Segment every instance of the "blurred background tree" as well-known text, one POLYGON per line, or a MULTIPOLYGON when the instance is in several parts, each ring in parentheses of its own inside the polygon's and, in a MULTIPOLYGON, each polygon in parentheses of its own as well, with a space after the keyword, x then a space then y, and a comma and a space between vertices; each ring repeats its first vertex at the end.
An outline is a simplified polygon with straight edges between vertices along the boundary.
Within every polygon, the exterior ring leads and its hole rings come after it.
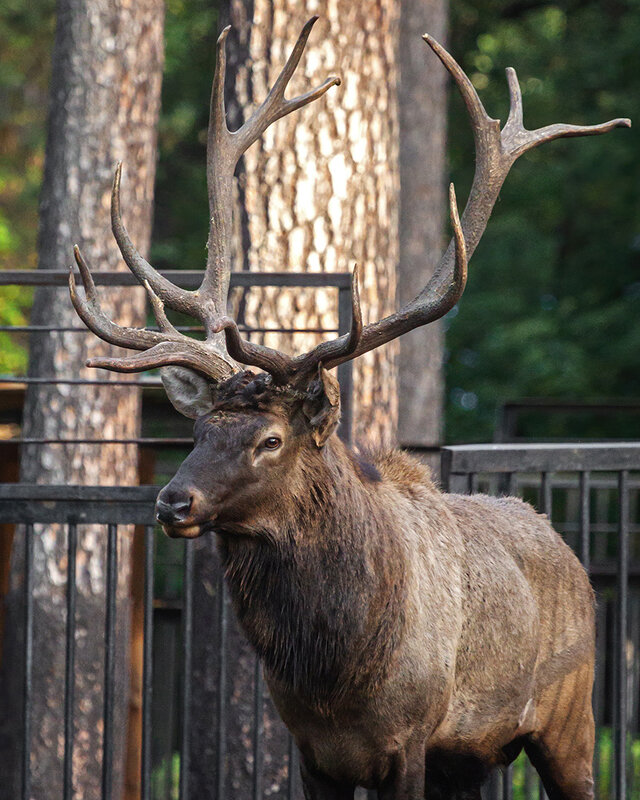
MULTIPOLYGON (((640 345, 639 297, 640 171, 638 128, 577 143, 559 142, 522 158, 508 179, 486 234, 472 262, 469 285, 459 308, 446 319, 446 361, 445 440, 478 441, 492 438, 497 405, 504 400, 531 395, 564 398, 638 397, 640 389, 635 359, 640 345)), ((636 0, 568 0, 562 3, 528 0, 462 0, 451 7, 449 47, 475 81, 490 114, 506 116, 507 96, 504 66, 516 66, 525 97, 525 119, 533 126, 556 120, 587 123, 618 115, 639 119, 640 93, 640 2, 636 0)), ((167 46, 152 258, 161 267, 203 263, 207 227, 204 155, 207 114, 206 103, 213 64, 213 33, 217 27, 215 7, 204 0, 167 0, 167 46)), ((50 0, 28 8, 14 0, 3 0, 0 30, 0 257, 4 269, 35 265, 36 208, 44 139, 44 102, 53 26, 53 4, 50 0)), ((449 135, 450 176, 456 181, 461 204, 472 174, 471 137, 459 98, 451 93, 449 135)), ((28 311, 29 297, 4 290, 0 298, 0 324, 18 321, 28 311)), ((23 342, 2 340, 0 370, 7 372, 26 367, 23 342)), ((553 429, 531 430, 540 435, 571 435, 570 423, 558 418, 553 429)))

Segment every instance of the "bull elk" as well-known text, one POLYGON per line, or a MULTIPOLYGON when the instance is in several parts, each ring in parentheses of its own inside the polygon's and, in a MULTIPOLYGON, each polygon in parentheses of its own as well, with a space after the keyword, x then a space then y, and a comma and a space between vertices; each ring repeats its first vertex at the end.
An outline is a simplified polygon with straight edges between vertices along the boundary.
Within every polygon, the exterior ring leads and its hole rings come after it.
POLYGON ((452 185, 448 196, 453 238, 428 285, 398 312, 363 328, 355 269, 352 280, 352 325, 349 333, 296 357, 244 340, 226 312, 232 228, 232 184, 235 164, 271 123, 318 98, 340 81, 334 77, 294 99, 284 97, 315 20, 306 23, 288 60, 264 102, 236 132, 227 129, 224 98, 226 28, 218 39, 208 138, 207 170, 210 212, 207 267, 199 291, 184 291, 161 276, 135 249, 120 218, 120 164, 112 191, 112 229, 124 260, 147 291, 159 331, 118 327, 102 312, 88 265, 76 247, 75 257, 84 285, 84 297, 76 290, 73 267, 68 278, 73 305, 88 327, 107 342, 141 351, 127 358, 94 358, 87 365, 125 373, 161 367, 165 389, 178 410, 195 420, 195 447, 157 499, 157 516, 168 536, 189 538, 215 532, 235 611, 263 666, 273 699, 300 750, 304 790, 307 800, 348 800, 358 785, 377 789, 381 800, 453 797, 477 799, 488 770, 510 763, 524 747, 552 800, 592 799, 594 624, 593 595, 585 571, 545 518, 516 498, 444 495, 433 483, 427 469, 400 451, 359 456, 335 434, 340 415, 339 387, 330 369, 443 316, 458 301, 465 287, 468 259, 478 244, 506 175, 516 158, 541 143, 563 137, 600 134, 631 123, 624 118, 589 127, 555 124, 531 131, 524 128, 521 93, 514 69, 507 70, 511 106, 505 126, 488 116, 468 77, 448 52, 428 34, 423 38, 451 75, 466 104, 475 139, 476 173, 461 221, 452 185), (207 337, 199 342, 178 332, 166 317, 165 306, 201 321, 207 337))

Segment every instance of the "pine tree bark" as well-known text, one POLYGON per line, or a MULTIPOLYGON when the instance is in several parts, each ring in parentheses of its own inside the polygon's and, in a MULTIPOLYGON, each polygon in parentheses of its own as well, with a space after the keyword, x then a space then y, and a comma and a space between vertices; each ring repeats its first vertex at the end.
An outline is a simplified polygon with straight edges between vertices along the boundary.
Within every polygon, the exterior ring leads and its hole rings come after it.
MULTIPOLYGON (((448 8, 447 0, 402 0, 398 56, 400 76, 398 95, 400 126, 400 208, 398 294, 400 303, 404 303, 416 296, 429 280, 442 253, 444 224, 447 207, 445 188, 446 72, 427 49, 420 36, 427 31, 442 43, 446 41, 448 8)), ((443 383, 442 374, 443 331, 441 322, 436 322, 405 335, 400 341, 399 378, 399 415, 398 436, 400 443, 423 445, 439 443, 442 433, 443 383)))
MULTIPOLYGON (((124 160, 123 205, 127 227, 143 254, 149 245, 162 65, 164 4, 159 0, 59 0, 52 73, 50 117, 41 206, 39 267, 65 271, 72 260, 72 245, 77 242, 96 270, 124 269, 109 229, 109 197, 115 161, 124 160)), ((65 652, 66 531, 59 526, 36 526, 34 572, 34 651, 31 762, 31 797, 37 800, 62 796, 63 714, 65 652)), ((93 526, 79 528, 76 619, 75 728, 73 767, 74 797, 100 798, 104 645, 106 530, 93 526)), ((140 397, 136 388, 59 385, 29 385, 24 410, 23 433, 26 438, 129 438, 138 435, 140 397)), ((21 455, 21 479, 26 482, 60 484, 137 484, 137 453, 134 445, 34 445, 25 447, 21 455)), ((18 798, 21 731, 20 697, 22 617, 19 597, 23 577, 24 535, 19 532, 15 539, 4 653, 0 751, 0 798, 18 798)), ((61 332, 33 336, 30 345, 30 377, 98 378, 83 367, 86 359, 111 350, 89 333, 61 332)), ((127 653, 129 557, 131 531, 119 531, 114 774, 114 797, 118 797, 122 776, 128 690, 127 653)), ((31 322, 36 325, 80 326, 65 289, 41 288, 35 294, 31 322)), ((142 289, 101 290, 104 306, 120 324, 143 324, 146 306, 142 289)))
MULTIPOLYGON (((350 271, 357 262, 363 271, 361 295, 365 324, 393 312, 396 292, 398 180, 398 125, 396 96, 397 0, 332 1, 232 0, 230 7, 236 50, 235 69, 229 72, 227 91, 231 121, 234 126, 263 99, 285 61, 304 22, 313 12, 319 16, 288 95, 293 96, 337 73, 343 83, 306 109, 280 120, 246 154, 238 175, 236 266, 255 271, 350 271)), ((397 419, 396 342, 359 358, 354 367, 354 416, 356 441, 395 442, 397 419)), ((337 293, 328 289, 312 290, 251 289, 243 300, 244 321, 253 327, 337 328, 337 293)), ((289 352, 303 352, 319 342, 316 334, 296 335, 268 334, 261 341, 289 352)))

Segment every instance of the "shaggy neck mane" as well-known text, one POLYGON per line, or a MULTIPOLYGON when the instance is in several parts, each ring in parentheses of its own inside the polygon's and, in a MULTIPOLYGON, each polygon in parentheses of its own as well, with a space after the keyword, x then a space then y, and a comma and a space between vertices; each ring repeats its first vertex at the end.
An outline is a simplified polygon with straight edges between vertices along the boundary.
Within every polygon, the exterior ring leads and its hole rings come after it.
POLYGON ((290 494, 281 503, 294 510, 278 531, 257 530, 248 535, 220 532, 219 549, 238 619, 270 675, 311 706, 329 712, 339 702, 347 699, 351 690, 373 689, 377 681, 383 678, 403 630, 404 573, 401 561, 385 534, 391 527, 385 523, 386 512, 377 501, 377 483, 380 479, 374 466, 363 464, 333 435, 322 452, 315 453, 313 463, 301 464, 305 497, 290 494))

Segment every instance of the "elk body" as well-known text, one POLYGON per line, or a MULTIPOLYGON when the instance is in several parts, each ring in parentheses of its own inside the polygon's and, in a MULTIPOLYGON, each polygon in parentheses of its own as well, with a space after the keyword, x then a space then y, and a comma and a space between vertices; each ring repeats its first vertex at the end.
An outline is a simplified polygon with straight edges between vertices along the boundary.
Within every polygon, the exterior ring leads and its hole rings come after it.
POLYGON ((71 300, 85 323, 104 340, 141 351, 135 357, 93 360, 92 365, 124 372, 159 367, 173 405, 195 420, 195 448, 159 496, 156 514, 170 537, 194 537, 210 532, 217 535, 222 562, 238 618, 262 661, 274 702, 300 748, 304 791, 308 800, 348 800, 358 785, 377 789, 381 800, 418 800, 422 798, 477 798, 489 769, 510 763, 524 747, 552 800, 593 798, 591 767, 594 739, 591 699, 594 655, 593 595, 585 572, 545 518, 517 499, 446 495, 434 485, 426 469, 399 451, 359 456, 338 438, 339 388, 329 369, 444 315, 460 299, 467 277, 467 260, 477 244, 511 164, 524 151, 553 138, 602 133, 630 122, 620 119, 589 128, 558 124, 528 132, 523 126, 521 98, 514 70, 507 70, 512 106, 505 128, 487 115, 468 78, 449 54, 429 36, 426 41, 453 77, 469 110, 476 144, 476 175, 461 222, 451 187, 450 211, 454 237, 435 274, 420 295, 394 315, 362 328, 355 270, 353 274, 351 333, 296 358, 242 340, 234 322, 225 315, 230 262, 232 176, 237 160, 274 120, 321 96, 337 79, 290 101, 283 96, 314 22, 310 19, 267 99, 236 133, 227 131, 223 97, 226 30, 220 37, 212 97, 207 168, 211 218, 207 271, 198 292, 183 291, 162 278, 135 250, 120 219, 118 167, 112 198, 113 231, 126 262, 148 291, 160 331, 136 330, 116 326, 101 311, 89 269, 76 248, 86 296, 80 297, 70 272, 71 300), (207 338, 202 342, 180 335, 165 316, 164 305, 193 315, 203 323, 207 338), (258 374, 237 364, 260 368, 258 374))

